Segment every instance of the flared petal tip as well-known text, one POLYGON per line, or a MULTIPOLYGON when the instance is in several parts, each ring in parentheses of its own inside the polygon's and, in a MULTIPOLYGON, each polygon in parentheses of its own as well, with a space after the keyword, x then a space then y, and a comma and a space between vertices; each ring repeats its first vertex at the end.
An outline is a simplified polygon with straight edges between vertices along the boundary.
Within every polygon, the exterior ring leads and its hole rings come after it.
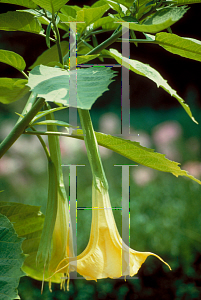
POLYGON ((169 264, 166 262, 159 256, 153 253, 149 253, 149 255, 152 255, 156 257, 160 260, 166 265, 168 266, 168 267, 172 272, 172 270, 169 264))

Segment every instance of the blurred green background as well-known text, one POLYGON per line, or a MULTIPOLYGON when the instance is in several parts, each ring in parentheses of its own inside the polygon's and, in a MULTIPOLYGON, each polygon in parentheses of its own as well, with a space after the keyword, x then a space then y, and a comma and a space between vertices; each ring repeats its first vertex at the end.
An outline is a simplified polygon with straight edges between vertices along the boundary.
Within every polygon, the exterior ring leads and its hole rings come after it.
MULTIPOLYGON (((49 293, 48 284, 45 284, 43 295, 40 294, 41 283, 26 277, 21 278, 19 288, 19 294, 22 300, 47 299, 162 299, 201 299, 201 222, 200 213, 201 187, 196 183, 185 178, 177 178, 170 174, 162 173, 139 165, 130 169, 130 245, 134 250, 155 252, 171 265, 172 271, 155 258, 151 257, 145 262, 136 277, 127 281, 107 279, 94 282, 83 279, 70 281, 70 292, 60 291, 59 285, 53 284, 53 293, 49 293)), ((146 79, 134 74, 130 74, 130 87, 131 109, 130 117, 131 125, 129 139, 138 141, 144 146, 154 149, 158 152, 166 154, 167 158, 180 162, 181 167, 196 177, 201 179, 201 127, 192 122, 180 105, 170 96, 146 79)), ((0 190, 5 190, 1 195, 1 201, 9 201, 41 206, 41 211, 45 214, 47 195, 47 188, 48 180, 46 159, 37 137, 25 135, 20 137, 0 161, 0 190)), ((138 59, 155 67, 178 93, 190 106, 196 120, 201 124, 200 105, 200 63, 181 58, 168 53, 154 46, 147 48, 143 45, 135 46, 131 44, 131 58, 138 59)), ((120 134, 121 104, 121 79, 120 74, 110 86, 110 91, 105 93, 93 106, 91 114, 95 130, 113 134, 120 134)), ((86 167, 77 167, 77 199, 78 207, 91 206, 91 174, 83 141, 62 137, 60 140, 63 164, 82 164, 86 167)), ((0 45, 2 49, 12 50, 22 55, 25 59, 28 67, 35 61, 36 57, 46 49, 45 40, 32 34, 0 31, 0 45)), ((136 164, 107 149, 100 147, 103 163, 108 180, 111 202, 113 207, 121 207, 121 169, 113 166, 117 164, 136 164)), ((10 132, 18 117, 15 112, 21 113, 27 99, 22 99, 10 105, 0 105, 0 141, 10 132)), ((200 33, 195 23, 199 7, 195 5, 184 18, 173 27, 173 33, 196 38, 201 40, 200 33)), ((91 210, 78 210, 77 237, 77 253, 81 253, 86 247, 90 235, 91 210)), ((1 77, 21 77, 11 67, 1 64, 1 77)), ((121 233, 121 211, 114 210, 117 227, 121 233)), ((67 193, 69 193, 69 169, 64 167, 65 182, 67 193)), ((62 120, 68 121, 68 111, 64 110, 55 115, 62 120)), ((3 5, 1 12, 5 12, 12 7, 8 5, 3 5)), ((77 1, 69 1, 69 4, 82 5, 77 1)), ((96 1, 89 1, 84 3, 89 5, 96 1)), ((121 50, 119 43, 114 46, 121 50)), ((20 7, 11 6, 15 9, 20 7)))

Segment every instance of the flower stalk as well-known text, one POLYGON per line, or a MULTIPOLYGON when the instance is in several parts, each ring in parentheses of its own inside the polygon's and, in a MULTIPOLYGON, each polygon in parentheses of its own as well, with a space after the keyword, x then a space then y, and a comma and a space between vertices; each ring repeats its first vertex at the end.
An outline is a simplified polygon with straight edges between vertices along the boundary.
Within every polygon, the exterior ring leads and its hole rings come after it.
POLYGON ((108 190, 108 184, 103 167, 98 147, 98 145, 93 127, 89 111, 87 110, 78 109, 81 125, 83 130, 85 145, 86 145, 87 153, 92 172, 93 178, 93 182, 96 188, 100 190, 102 190, 102 186, 105 190, 108 190))

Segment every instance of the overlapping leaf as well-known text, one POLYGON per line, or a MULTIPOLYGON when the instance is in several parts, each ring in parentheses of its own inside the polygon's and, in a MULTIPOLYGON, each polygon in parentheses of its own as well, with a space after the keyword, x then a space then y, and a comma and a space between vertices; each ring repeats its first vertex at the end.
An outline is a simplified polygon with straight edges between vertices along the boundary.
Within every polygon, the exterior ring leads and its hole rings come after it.
MULTIPOLYGON (((49 25, 50 21, 49 21, 52 17, 51 13, 47 11, 46 12, 47 17, 48 15, 48 19, 45 15, 43 9, 36 9, 38 10, 30 9, 23 9, 25 10, 20 10, 20 12, 26 12, 31 14, 37 18, 40 23, 45 25, 49 25)), ((68 31, 69 27, 68 25, 60 22, 57 24, 58 28, 63 30, 68 31)))
MULTIPOLYGON (((170 160, 166 158, 164 154, 158 153, 151 149, 141 146, 139 142, 132 141, 123 139, 118 137, 116 137, 106 134, 95 132, 96 137, 98 144, 107 148, 135 162, 140 164, 160 171, 167 172, 171 173, 177 177, 180 176, 185 176, 201 184, 201 181, 188 174, 186 170, 181 170, 178 163, 170 160)), ((79 139, 84 139, 82 130, 78 129, 76 132, 77 136, 74 136, 79 139)))
POLYGON ((50 12, 52 12, 52 5, 54 9, 54 12, 56 12, 66 4, 69 0, 32 0, 34 3, 47 10, 50 12))
POLYGON ((0 3, 7 3, 17 5, 23 6, 29 8, 33 8, 33 9, 37 7, 37 5, 31 0, 0 0, 0 3))
POLYGON ((116 1, 111 0, 107 0, 107 2, 110 6, 112 9, 116 11, 120 14, 122 13, 122 10, 125 14, 127 10, 127 9, 124 5, 114 2, 116 1))
POLYGON ((186 7, 175 7, 171 8, 165 8, 156 12, 153 16, 147 19, 144 23, 140 24, 138 24, 135 22, 126 23, 127 19, 127 17, 118 19, 117 17, 113 17, 115 21, 120 21, 125 22, 124 26, 125 26, 136 31, 143 32, 152 33, 156 33, 165 29, 171 26, 175 23, 182 18, 187 9, 186 7))
POLYGON ((93 23, 93 29, 95 29, 101 27, 104 29, 109 30, 115 30, 119 25, 118 23, 114 23, 114 19, 110 16, 106 16, 108 17, 103 17, 93 23))
POLYGON ((18 54, 12 51, 4 50, 0 50, 0 62, 6 63, 7 64, 19 70, 24 70, 26 66, 26 64, 23 58, 18 54))
POLYGON ((12 11, 8 11, 7 13, 0 14, 0 30, 11 31, 22 31, 40 34, 41 30, 42 30, 41 25, 37 18, 36 18, 31 14, 27 12, 12 11))
POLYGON ((95 67, 75 70, 73 71, 69 71, 58 68, 52 68, 41 65, 36 67, 30 72, 29 77, 28 84, 31 88, 31 90, 48 101, 62 104, 65 106, 69 106, 76 107, 84 109, 90 109, 93 104, 96 100, 99 97, 107 90, 113 76, 114 77, 116 72, 112 71, 111 68, 103 67, 95 67), (76 91, 77 86, 77 103, 69 103, 69 91, 70 83, 76 91), (75 79, 77 76, 77 84, 75 79))
MULTIPOLYGON (((27 205, 19 203, 5 202, 0 202, 0 213, 6 216, 13 224, 14 228, 17 233, 19 237, 25 238, 22 244, 22 249, 24 254, 28 254, 25 259, 22 269, 27 275, 35 279, 43 281, 43 277, 44 265, 39 262, 36 266, 36 256, 42 232, 44 221, 44 215, 40 212, 39 207, 35 206, 27 205)), ((60 276, 55 276, 52 282, 60 282, 60 276)), ((46 271, 45 278, 48 278, 49 275, 46 271)))
POLYGON ((101 18, 104 13, 109 9, 109 5, 105 3, 105 5, 102 5, 97 7, 93 7, 87 8, 85 7, 81 9, 76 9, 75 7, 71 7, 65 6, 61 9, 62 14, 59 14, 61 21, 66 22, 85 22, 83 23, 77 24, 77 29, 80 34, 87 26, 88 26, 101 18))
POLYGON ((181 37, 177 35, 169 33, 162 32, 156 34, 155 41, 166 50, 172 53, 180 55, 180 56, 199 61, 201 61, 201 41, 194 39, 187 38, 181 37))
POLYGON ((97 20, 101 18, 104 13, 109 9, 109 5, 105 4, 106 5, 103 5, 96 7, 85 8, 85 7, 81 9, 77 9, 73 7, 70 7, 66 6, 61 9, 61 12, 66 15, 69 16, 71 16, 75 21, 84 22, 85 22, 85 26, 87 26, 93 23, 97 20), (76 15, 75 13, 76 10, 76 15))
POLYGON ((190 117, 196 124, 197 122, 192 115, 191 111, 189 107, 184 101, 177 93, 174 89, 171 88, 167 82, 160 74, 160 73, 153 68, 148 65, 143 63, 136 60, 130 59, 127 58, 122 56, 118 51, 114 49, 110 49, 110 50, 111 51, 107 52, 104 49, 105 53, 110 53, 111 56, 115 58, 116 61, 120 64, 124 65, 124 66, 137 74, 141 75, 148 78, 154 82, 156 83, 157 87, 161 87, 172 96, 177 99, 182 106, 190 117))
POLYGON ((27 82, 27 80, 26 79, 10 78, 1 78, 0 83, 0 102, 6 104, 8 104, 18 100, 23 97, 23 96, 29 92, 29 88, 26 86, 27 82))
POLYGON ((0 290, 1 300, 19 299, 17 288, 19 284, 20 277, 24 276, 25 274, 21 269, 22 265, 24 261, 25 257, 22 253, 22 249, 21 247, 23 239, 18 237, 11 223, 8 218, 4 215, 0 214, 0 273, 0 290))

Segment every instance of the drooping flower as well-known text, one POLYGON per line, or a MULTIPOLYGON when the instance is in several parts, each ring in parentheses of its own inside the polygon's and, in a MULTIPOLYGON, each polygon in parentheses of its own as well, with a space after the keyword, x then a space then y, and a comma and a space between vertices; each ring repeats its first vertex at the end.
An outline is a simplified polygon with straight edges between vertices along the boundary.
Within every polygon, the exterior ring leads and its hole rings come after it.
POLYGON ((58 266, 55 273, 64 271, 68 265, 72 270, 76 271, 88 280, 95 280, 103 278, 117 278, 128 275, 133 276, 137 273, 139 269, 149 255, 155 256, 167 265, 171 269, 169 265, 165 262, 156 254, 149 252, 139 252, 130 248, 123 242, 117 229, 110 202, 108 190, 101 188, 101 183, 98 190, 93 184, 92 191, 92 220, 90 237, 88 245, 84 251, 69 263, 67 259, 62 260, 58 266), (123 256, 123 262, 124 270, 122 274, 122 254, 123 256))
MULTIPOLYGON (((72 234, 72 230, 70 224, 70 218, 67 199, 66 199, 64 195, 62 195, 62 189, 60 189, 60 193, 58 195, 59 200, 58 201, 57 214, 52 240, 52 247, 51 258, 49 264, 48 270, 49 274, 54 274, 57 269, 58 264, 63 260, 68 261, 69 261, 69 257, 73 257, 74 256, 73 245, 72 234)), ((60 272, 58 273, 63 273, 63 276, 68 276, 70 271, 69 266, 68 266, 60 272)), ((61 289, 62 287, 65 291, 65 281, 66 280, 61 278, 61 289)), ((49 288, 51 292, 51 278, 49 281, 49 288)), ((67 288, 68 290, 68 286, 67 284, 67 288)))

